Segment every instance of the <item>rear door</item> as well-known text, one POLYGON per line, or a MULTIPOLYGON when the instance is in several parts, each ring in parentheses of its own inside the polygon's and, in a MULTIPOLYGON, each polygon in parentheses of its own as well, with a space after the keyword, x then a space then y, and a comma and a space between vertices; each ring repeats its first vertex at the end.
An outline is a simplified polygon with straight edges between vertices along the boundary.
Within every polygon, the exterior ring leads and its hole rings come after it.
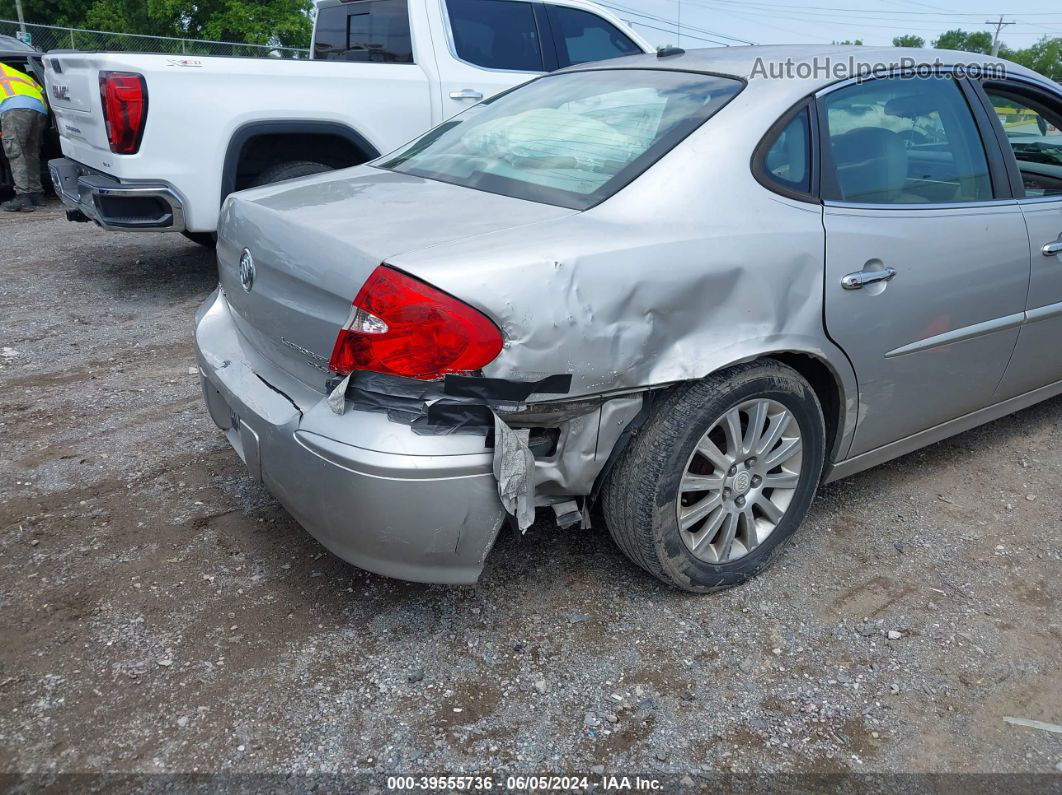
POLYGON ((859 419, 850 455, 860 454, 988 405, 1004 372, 1023 321, 1030 266, 1028 242, 1021 210, 1012 198, 995 138, 986 149, 978 124, 986 125, 985 109, 962 83, 944 76, 925 79, 893 76, 833 86, 818 96, 826 241, 825 319, 828 332, 852 360, 859 382, 859 419))
POLYGON ((999 399, 1015 396, 1062 379, 1062 223, 1062 95, 1039 86, 1013 80, 987 83, 983 87, 998 122, 997 132, 1004 141, 1005 155, 1014 175, 1015 190, 1027 224, 1031 253, 1031 277, 1025 325, 1021 329, 1012 360, 1000 388, 999 399))
POLYGON ((520 0, 446 0, 444 7, 445 42, 437 43, 443 116, 448 118, 497 93, 524 82, 556 67, 543 56, 543 43, 546 35, 533 3, 520 0))
POLYGON ((586 10, 565 5, 545 4, 544 9, 548 19, 557 60, 557 69, 573 65, 643 53, 642 48, 616 26, 601 17, 586 10))

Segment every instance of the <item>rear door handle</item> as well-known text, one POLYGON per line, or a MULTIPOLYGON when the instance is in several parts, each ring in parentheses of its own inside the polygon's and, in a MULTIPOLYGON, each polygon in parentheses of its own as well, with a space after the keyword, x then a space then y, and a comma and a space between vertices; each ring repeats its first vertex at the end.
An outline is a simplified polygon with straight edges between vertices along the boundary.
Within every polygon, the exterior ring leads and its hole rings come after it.
POLYGON ((885 267, 881 269, 870 271, 858 271, 845 275, 841 280, 842 287, 847 290, 853 290, 860 289, 866 285, 891 280, 897 273, 895 269, 891 267, 885 267))
POLYGON ((1047 244, 1043 246, 1042 251, 1043 255, 1050 257, 1062 253, 1062 235, 1060 235, 1058 240, 1047 244))
POLYGON ((450 91, 448 96, 452 99, 460 99, 479 100, 483 99, 483 94, 480 92, 473 89, 465 89, 450 91))

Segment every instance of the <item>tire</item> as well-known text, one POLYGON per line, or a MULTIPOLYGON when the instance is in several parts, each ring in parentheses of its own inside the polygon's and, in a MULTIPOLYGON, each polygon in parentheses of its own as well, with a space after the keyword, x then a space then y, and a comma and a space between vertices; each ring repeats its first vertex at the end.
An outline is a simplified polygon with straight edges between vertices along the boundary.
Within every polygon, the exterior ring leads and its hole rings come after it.
POLYGON ((825 427, 821 407, 813 389, 796 371, 771 359, 731 367, 701 381, 680 385, 663 396, 646 424, 630 442, 607 479, 602 493, 603 511, 611 536, 629 559, 664 582, 687 591, 702 593, 726 589, 745 582, 767 567, 804 520, 821 478, 825 453, 825 427), (718 500, 718 507, 698 521, 693 518, 718 500), (738 428, 728 433, 728 417, 738 416, 738 428), (766 445, 759 457, 743 452, 747 440, 753 453, 766 445), (754 423, 764 430, 762 437, 749 431, 754 423), (714 464, 700 451, 708 450, 721 464, 714 464), (729 531, 728 514, 736 514, 733 531, 729 531), (712 490, 690 489, 690 485, 712 485, 712 490), (729 456, 731 446, 736 446, 737 464, 729 456), (713 449, 704 438, 718 440, 713 449), (680 529, 680 510, 687 530, 680 529))
POLYGON ((252 182, 250 187, 257 187, 282 181, 311 175, 333 170, 330 166, 315 161, 288 161, 271 166, 256 176, 252 182))
POLYGON ((217 243, 217 237, 216 233, 196 232, 185 231, 181 233, 189 240, 199 245, 209 248, 214 248, 217 243))

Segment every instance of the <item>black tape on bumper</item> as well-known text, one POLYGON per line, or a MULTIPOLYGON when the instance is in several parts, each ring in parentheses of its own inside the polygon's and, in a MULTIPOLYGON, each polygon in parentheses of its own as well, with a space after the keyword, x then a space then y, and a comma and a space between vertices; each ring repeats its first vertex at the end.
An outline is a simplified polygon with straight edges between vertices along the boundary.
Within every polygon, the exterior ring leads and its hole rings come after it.
POLYGON ((443 392, 450 397, 470 398, 486 401, 523 402, 533 394, 567 394, 571 390, 572 374, 559 374, 549 376, 534 382, 526 382, 480 377, 448 375, 444 378, 443 392))

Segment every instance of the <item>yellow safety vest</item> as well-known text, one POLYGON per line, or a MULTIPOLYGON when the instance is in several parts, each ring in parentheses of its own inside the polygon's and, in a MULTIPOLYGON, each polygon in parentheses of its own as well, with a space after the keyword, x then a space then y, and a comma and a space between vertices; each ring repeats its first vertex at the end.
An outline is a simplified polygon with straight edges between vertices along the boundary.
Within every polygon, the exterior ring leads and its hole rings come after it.
POLYGON ((0 63, 0 103, 7 99, 17 96, 28 96, 45 104, 44 91, 33 78, 26 74, 4 64, 0 63))

